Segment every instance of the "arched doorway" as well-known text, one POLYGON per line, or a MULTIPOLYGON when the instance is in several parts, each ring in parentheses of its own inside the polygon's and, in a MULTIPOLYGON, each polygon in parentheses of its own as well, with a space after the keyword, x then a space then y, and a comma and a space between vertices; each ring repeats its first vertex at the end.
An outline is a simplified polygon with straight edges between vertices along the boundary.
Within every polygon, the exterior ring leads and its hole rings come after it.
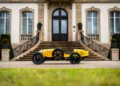
POLYGON ((52 16, 52 41, 68 41, 68 16, 67 12, 63 9, 61 8, 57 8, 59 9, 54 10, 52 16))

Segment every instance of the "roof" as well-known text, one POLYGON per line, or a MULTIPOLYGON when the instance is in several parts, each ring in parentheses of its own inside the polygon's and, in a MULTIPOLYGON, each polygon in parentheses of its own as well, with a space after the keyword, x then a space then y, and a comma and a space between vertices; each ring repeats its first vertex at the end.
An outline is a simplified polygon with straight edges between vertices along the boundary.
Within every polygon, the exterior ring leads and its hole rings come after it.
POLYGON ((47 1, 70 1, 78 3, 120 3, 120 0, 0 0, 0 3, 43 3, 47 1))

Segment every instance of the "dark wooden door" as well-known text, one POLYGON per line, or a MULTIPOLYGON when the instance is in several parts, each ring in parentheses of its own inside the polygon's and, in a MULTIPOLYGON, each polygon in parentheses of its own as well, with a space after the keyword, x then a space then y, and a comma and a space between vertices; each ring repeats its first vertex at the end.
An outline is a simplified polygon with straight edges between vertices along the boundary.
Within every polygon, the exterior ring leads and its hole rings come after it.
POLYGON ((66 11, 60 8, 56 10, 55 10, 53 14, 52 21, 52 41, 68 41, 68 17, 66 11))

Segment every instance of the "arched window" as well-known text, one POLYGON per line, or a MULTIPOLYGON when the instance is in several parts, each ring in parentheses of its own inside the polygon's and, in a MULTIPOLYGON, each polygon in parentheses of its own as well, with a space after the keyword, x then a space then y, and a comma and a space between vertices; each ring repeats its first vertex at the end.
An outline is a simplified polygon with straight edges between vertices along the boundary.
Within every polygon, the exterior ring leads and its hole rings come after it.
POLYGON ((120 33, 120 11, 111 11, 110 14, 110 24, 111 34, 113 34, 120 33))
POLYGON ((58 8, 53 11, 52 20, 52 40, 55 41, 67 41, 68 39, 68 14, 66 10, 62 8, 58 8))
POLYGON ((0 34, 9 34, 10 32, 10 13, 11 12, 7 11, 3 10, 5 11, 0 11, 0 34))

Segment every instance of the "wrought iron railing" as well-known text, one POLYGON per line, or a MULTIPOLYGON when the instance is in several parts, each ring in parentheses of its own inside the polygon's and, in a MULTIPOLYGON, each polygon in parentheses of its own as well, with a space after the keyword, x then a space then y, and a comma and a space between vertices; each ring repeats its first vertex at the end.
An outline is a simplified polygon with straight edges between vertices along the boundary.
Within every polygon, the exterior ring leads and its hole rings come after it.
POLYGON ((13 49, 14 57, 16 57, 20 55, 24 52, 28 50, 36 44, 39 40, 39 32, 36 36, 27 41, 21 45, 20 45, 17 47, 13 49))
POLYGON ((81 42, 87 46, 89 48, 96 52, 105 57, 109 57, 108 56, 110 49, 107 48, 97 43, 91 39, 85 36, 84 35, 81 31, 80 33, 81 37, 81 42))

